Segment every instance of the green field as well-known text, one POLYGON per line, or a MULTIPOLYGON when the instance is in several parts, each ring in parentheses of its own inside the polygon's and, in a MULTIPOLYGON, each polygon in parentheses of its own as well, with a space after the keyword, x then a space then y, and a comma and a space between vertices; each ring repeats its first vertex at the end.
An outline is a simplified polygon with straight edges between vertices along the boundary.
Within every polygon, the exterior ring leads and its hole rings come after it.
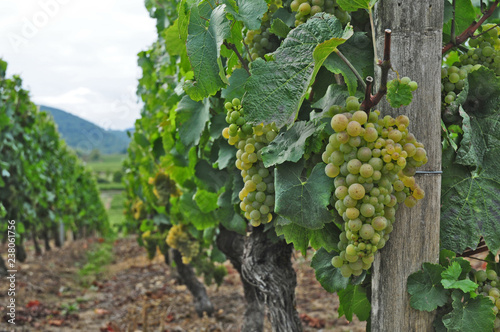
POLYGON ((122 171, 122 164, 126 157, 126 154, 114 154, 110 155, 101 155, 97 161, 90 161, 85 164, 91 169, 95 175, 98 183, 98 188, 101 190, 118 190, 123 189, 123 185, 121 181, 118 182, 114 181, 114 173, 122 171))

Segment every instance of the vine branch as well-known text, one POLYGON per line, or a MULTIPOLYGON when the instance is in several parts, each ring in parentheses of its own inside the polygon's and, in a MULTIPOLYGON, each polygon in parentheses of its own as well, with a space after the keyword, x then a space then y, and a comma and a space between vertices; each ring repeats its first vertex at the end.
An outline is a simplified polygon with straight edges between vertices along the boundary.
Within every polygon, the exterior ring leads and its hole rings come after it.
POLYGON ((250 72, 248 65, 246 61, 239 52, 237 48, 234 44, 229 43, 226 41, 224 41, 223 44, 229 49, 230 49, 235 52, 244 69, 246 70, 249 75, 251 75, 250 72))
POLYGON ((444 54, 452 48, 461 44, 465 42, 468 38, 473 37, 475 31, 483 24, 485 20, 491 16, 497 7, 500 2, 500 0, 496 0, 493 4, 483 15, 479 21, 475 21, 464 31, 457 37, 453 39, 448 44, 444 46, 442 50, 442 54, 444 54))
POLYGON ((371 109, 379 103, 382 98, 387 92, 387 88, 388 74, 391 67, 390 55, 391 45, 391 35, 392 31, 389 29, 385 29, 384 51, 383 60, 379 61, 377 65, 381 67, 381 71, 380 86, 376 94, 372 95, 373 78, 367 77, 366 87, 365 92, 365 98, 360 107, 369 115, 371 109))

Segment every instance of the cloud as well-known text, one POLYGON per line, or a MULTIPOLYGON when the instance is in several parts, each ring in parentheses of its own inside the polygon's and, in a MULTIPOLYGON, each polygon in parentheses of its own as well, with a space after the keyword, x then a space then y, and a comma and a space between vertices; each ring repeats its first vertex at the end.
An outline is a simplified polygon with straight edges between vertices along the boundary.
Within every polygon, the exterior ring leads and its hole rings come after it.
POLYGON ((155 21, 150 18, 142 0, 119 1, 115 0, 88 0, 84 1, 70 0, 0 0, 0 57, 9 63, 8 75, 20 74, 34 101, 65 110, 95 123, 100 123, 113 129, 123 129, 132 127, 141 107, 137 102, 135 91, 140 71, 137 65, 137 53, 148 48, 156 39, 155 21), (17 35, 24 42, 14 46, 9 36, 17 35), (44 13, 49 19, 44 25, 42 21, 37 22, 36 18, 44 17, 44 13), (35 25, 31 36, 22 33, 30 30, 30 24, 35 25), (51 7, 52 12, 43 9, 51 7))

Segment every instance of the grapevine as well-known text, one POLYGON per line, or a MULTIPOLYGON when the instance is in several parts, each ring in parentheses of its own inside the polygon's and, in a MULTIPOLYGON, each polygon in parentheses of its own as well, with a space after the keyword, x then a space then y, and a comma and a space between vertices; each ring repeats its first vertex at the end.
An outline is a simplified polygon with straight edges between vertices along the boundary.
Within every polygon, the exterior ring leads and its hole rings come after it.
POLYGON ((292 12, 297 12, 295 19, 295 26, 298 26, 304 23, 311 17, 320 12, 324 12, 335 15, 344 25, 350 20, 350 15, 337 4, 335 0, 293 0, 290 5, 292 12))
POLYGON ((408 130, 409 118, 403 115, 395 119, 389 116, 381 118, 379 110, 368 114, 359 110, 360 106, 357 97, 348 97, 345 108, 334 107, 339 113, 332 117, 331 126, 335 133, 331 135, 322 159, 327 165, 325 169, 326 175, 334 179, 335 191, 332 203, 344 221, 339 243, 340 255, 332 258, 332 266, 341 269, 342 276, 360 275, 362 271, 370 269, 376 250, 383 248, 393 228, 398 203, 405 203, 407 207, 412 207, 425 196, 423 189, 416 184, 414 176, 417 168, 428 162, 424 148, 408 130))

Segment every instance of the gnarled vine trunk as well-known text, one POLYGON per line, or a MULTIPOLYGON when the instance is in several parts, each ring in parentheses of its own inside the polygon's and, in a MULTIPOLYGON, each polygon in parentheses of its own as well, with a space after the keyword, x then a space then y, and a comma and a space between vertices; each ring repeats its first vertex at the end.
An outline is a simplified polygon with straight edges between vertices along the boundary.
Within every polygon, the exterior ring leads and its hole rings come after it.
POLYGON ((234 267, 239 273, 243 285, 244 295, 246 302, 246 306, 242 325, 241 332, 259 332, 263 331, 264 325, 265 306, 263 302, 263 297, 259 289, 247 281, 242 274, 242 268, 245 238, 244 236, 228 230, 222 226, 219 226, 220 232, 217 238, 217 246, 228 258, 234 267))
POLYGON ((298 332, 302 331, 302 325, 295 307, 296 303, 295 299, 296 275, 291 263, 292 246, 287 244, 282 240, 273 243, 263 229, 264 227, 253 228, 252 234, 246 239, 243 258, 242 273, 245 279, 260 290, 258 295, 266 303, 273 332, 298 332))
POLYGON ((173 255, 174 262, 176 262, 177 270, 182 279, 182 281, 186 286, 193 296, 194 305, 197 313, 201 318, 205 312, 209 317, 214 313, 214 308, 207 294, 205 286, 198 280, 195 273, 193 269, 190 265, 187 265, 182 262, 182 256, 178 250, 174 250, 173 255))
MULTIPOLYGON (((379 59, 383 50, 385 29, 392 29, 391 58, 392 66, 402 76, 408 76, 418 83, 418 88, 414 93, 413 101, 409 106, 394 110, 382 104, 382 111, 386 114, 394 115, 405 114, 410 118, 410 131, 424 144, 427 151, 428 162, 422 169, 426 171, 441 171, 441 136, 440 132, 441 82, 441 61, 443 10, 443 0, 413 1, 391 0, 381 0, 376 6, 375 17, 377 42, 379 59)), ((440 173, 420 173, 415 176, 418 183, 426 192, 426 197, 419 202, 416 207, 409 209, 403 206, 398 209, 391 237, 374 261, 372 281, 372 295, 371 330, 383 332, 392 331, 432 331, 433 314, 411 309, 407 289, 407 279, 410 274, 420 269, 423 262, 437 263, 439 252, 440 192, 441 186, 440 173)))

